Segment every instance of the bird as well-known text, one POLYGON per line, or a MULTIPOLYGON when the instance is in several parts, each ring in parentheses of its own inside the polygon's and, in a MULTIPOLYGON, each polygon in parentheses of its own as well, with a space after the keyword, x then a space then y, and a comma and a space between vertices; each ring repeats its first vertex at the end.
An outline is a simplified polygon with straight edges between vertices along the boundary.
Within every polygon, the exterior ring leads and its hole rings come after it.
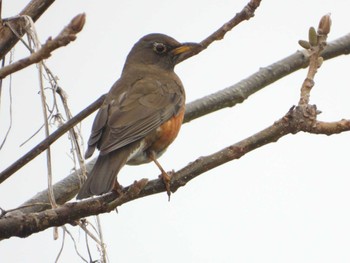
POLYGON ((125 165, 137 165, 153 161, 159 168, 170 199, 170 175, 165 171, 157 160, 174 140, 177 136, 183 121, 185 110, 185 92, 182 82, 174 71, 174 67, 179 63, 189 57, 201 48, 200 44, 192 43, 181 43, 168 35, 157 33, 152 33, 143 37, 133 46, 126 59, 120 78, 112 85, 96 115, 92 127, 87 149, 84 156, 86 160, 92 156, 96 148, 100 151, 97 160, 78 193, 76 199, 83 199, 93 196, 107 193, 113 190, 119 193, 121 188, 117 178, 120 169, 125 165))

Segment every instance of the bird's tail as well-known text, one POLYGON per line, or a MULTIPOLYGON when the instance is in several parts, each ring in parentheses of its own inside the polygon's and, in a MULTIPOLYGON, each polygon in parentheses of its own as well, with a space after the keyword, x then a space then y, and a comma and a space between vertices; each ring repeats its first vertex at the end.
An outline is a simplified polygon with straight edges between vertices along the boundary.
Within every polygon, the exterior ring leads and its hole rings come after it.
POLYGON ((82 186, 76 198, 81 199, 87 198, 94 195, 101 195, 110 191, 111 191, 117 178, 117 175, 120 170, 125 164, 127 160, 128 156, 126 152, 117 150, 109 153, 105 155, 99 155, 95 164, 91 171, 88 175, 87 179, 82 186))

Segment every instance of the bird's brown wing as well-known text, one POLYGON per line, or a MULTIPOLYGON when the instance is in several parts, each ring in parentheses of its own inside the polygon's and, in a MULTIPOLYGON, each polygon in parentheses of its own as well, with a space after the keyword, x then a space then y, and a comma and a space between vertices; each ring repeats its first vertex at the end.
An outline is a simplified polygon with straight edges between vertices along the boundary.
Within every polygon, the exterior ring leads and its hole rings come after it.
POLYGON ((184 104, 184 94, 182 84, 177 80, 173 80, 168 82, 162 81, 156 81, 147 78, 143 78, 134 83, 123 93, 114 98, 109 99, 109 104, 101 108, 96 117, 93 127, 91 136, 89 140, 89 146, 97 143, 101 155, 104 155, 145 137, 148 133, 154 130, 177 113, 184 104))
POLYGON ((104 104, 103 104, 101 108, 98 111, 95 118, 93 123, 90 137, 88 143, 88 148, 85 154, 85 159, 91 157, 96 147, 96 146, 100 140, 103 133, 104 128, 107 123, 108 117, 108 105, 104 104))

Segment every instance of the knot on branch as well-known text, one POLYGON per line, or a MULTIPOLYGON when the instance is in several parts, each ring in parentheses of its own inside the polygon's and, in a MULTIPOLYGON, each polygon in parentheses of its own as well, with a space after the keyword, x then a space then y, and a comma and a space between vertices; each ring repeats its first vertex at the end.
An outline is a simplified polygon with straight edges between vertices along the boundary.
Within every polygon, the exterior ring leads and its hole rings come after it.
POLYGON ((296 134, 300 131, 308 132, 312 131, 316 124, 317 120, 317 116, 320 112, 319 110, 318 112, 316 105, 311 105, 307 104, 305 105, 293 106, 285 116, 288 121, 289 126, 292 134, 296 134))

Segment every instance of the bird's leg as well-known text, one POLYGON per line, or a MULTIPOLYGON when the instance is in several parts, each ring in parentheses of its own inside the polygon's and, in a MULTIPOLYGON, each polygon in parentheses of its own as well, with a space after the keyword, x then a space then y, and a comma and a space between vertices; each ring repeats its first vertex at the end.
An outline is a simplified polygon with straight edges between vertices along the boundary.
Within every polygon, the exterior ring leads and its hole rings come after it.
POLYGON ((149 157, 157 166, 160 170, 161 172, 161 176, 165 185, 168 197, 169 202, 170 200, 171 193, 170 189, 170 186, 171 176, 165 171, 157 160, 153 151, 149 152, 149 157))

